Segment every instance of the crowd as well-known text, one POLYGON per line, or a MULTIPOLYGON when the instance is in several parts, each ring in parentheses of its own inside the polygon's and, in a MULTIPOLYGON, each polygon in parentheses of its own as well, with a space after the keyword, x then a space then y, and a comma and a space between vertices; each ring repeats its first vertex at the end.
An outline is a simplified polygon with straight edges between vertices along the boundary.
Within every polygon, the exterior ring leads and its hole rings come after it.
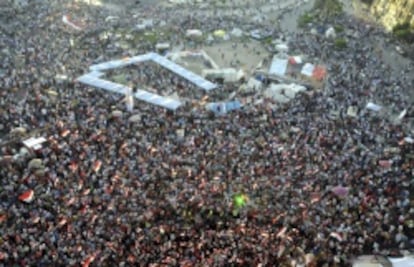
MULTIPOLYGON (((347 266, 354 256, 364 254, 396 255, 413 248, 414 230, 413 182, 414 158, 410 126, 403 122, 393 123, 383 114, 364 110, 367 100, 375 100, 379 103, 394 103, 396 111, 411 104, 404 93, 414 84, 407 72, 395 77, 370 50, 359 49, 336 52, 326 58, 330 71, 326 90, 308 92, 281 106, 271 105, 267 99, 261 105, 247 106, 224 116, 215 116, 200 108, 185 107, 173 113, 138 101, 132 113, 126 111, 122 98, 72 81, 57 81, 55 75, 64 70, 71 78, 83 73, 97 56, 95 46, 86 51, 71 49, 68 34, 55 27, 33 34, 26 24, 34 24, 53 16, 53 8, 42 15, 16 17, 15 27, 22 30, 8 47, 22 53, 25 59, 22 66, 15 64, 12 53, 1 62, 7 73, 0 79, 1 89, 0 122, 5 141, 18 126, 48 140, 35 155, 10 158, 22 151, 19 142, 2 143, 0 150, 0 266, 184 266, 347 266), (237 208, 232 198, 239 193, 246 197, 246 205, 237 208), (350 104, 360 110, 356 117, 347 116, 347 108, 350 104), (38 165, 29 164, 34 158, 41 159, 38 165), (332 109, 339 111, 339 116, 331 116, 332 109), (139 116, 139 120, 131 121, 131 116, 139 116)), ((314 35, 291 36, 291 49, 318 57, 321 53, 317 45, 314 35)), ((166 88, 174 81, 170 73, 149 67, 140 70, 157 89, 163 80, 166 88)), ((355 31, 363 32, 364 27, 362 23, 355 31)), ((1 38, 2 44, 7 44, 7 38, 1 38)), ((350 42, 360 43, 359 39, 350 42)))
POLYGON ((145 90, 163 96, 170 96, 176 94, 181 98, 194 99, 200 99, 203 95, 204 91, 183 78, 160 66, 152 62, 143 62, 138 64, 134 64, 128 67, 117 69, 113 69, 106 74, 107 79, 111 80, 111 79, 122 76, 120 77, 126 81, 121 81, 121 83, 130 84, 133 88, 145 90))

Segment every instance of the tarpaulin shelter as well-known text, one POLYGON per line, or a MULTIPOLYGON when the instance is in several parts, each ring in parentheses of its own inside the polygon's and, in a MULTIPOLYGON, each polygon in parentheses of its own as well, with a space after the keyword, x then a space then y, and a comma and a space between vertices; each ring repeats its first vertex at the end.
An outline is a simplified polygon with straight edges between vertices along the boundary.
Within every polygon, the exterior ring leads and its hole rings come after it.
POLYGON ((241 107, 241 102, 237 100, 236 101, 222 102, 218 102, 208 103, 206 106, 207 109, 213 112, 218 115, 223 115, 230 111, 240 109, 241 107))
POLYGON ((283 76, 285 75, 287 70, 288 64, 288 60, 286 59, 282 59, 275 56, 272 61, 269 72, 269 74, 283 76))

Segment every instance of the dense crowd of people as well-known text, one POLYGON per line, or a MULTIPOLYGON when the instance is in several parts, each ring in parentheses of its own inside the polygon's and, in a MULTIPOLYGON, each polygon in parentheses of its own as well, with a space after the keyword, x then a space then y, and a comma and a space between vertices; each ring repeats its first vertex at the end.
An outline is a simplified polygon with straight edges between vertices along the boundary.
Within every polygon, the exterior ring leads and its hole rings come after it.
POLYGON ((182 99, 200 99, 203 95, 203 90, 190 82, 166 69, 152 62, 142 62, 144 63, 134 64, 129 67, 110 70, 106 75, 107 79, 112 79, 118 77, 122 78, 120 82, 126 85, 129 85, 136 90, 140 89, 152 92, 153 93, 164 96, 171 96, 176 94, 182 99))
MULTIPOLYGON (((20 67, 11 53, 1 63, 7 72, 1 79, 0 130, 4 133, 0 153, 0 265, 9 266, 188 266, 347 266, 354 256, 364 254, 396 255, 413 248, 414 231, 413 182, 414 158, 411 126, 407 122, 394 123, 382 113, 365 110, 366 102, 373 101, 390 105, 393 113, 412 104, 406 94, 413 85, 412 77, 402 71, 398 76, 389 71, 375 51, 362 48, 329 53, 325 60, 330 69, 326 90, 306 92, 285 105, 274 105, 268 98, 261 104, 248 106, 223 116, 215 116, 201 107, 185 107, 174 112, 136 101, 134 112, 127 112, 122 97, 88 87, 73 81, 57 81, 56 74, 64 71, 70 78, 83 73, 98 55, 94 47, 86 51, 71 49, 70 35, 51 25, 48 33, 30 34, 31 28, 23 27, 28 23, 42 23, 54 15, 53 8, 42 15, 16 17, 15 27, 23 30, 6 46, 22 53, 24 61, 20 67), (48 139, 42 148, 30 154, 14 137, 25 132, 48 139), (242 194, 247 202, 239 208, 234 202, 234 196, 242 194), (359 112, 355 117, 347 115, 348 106, 355 106, 359 112)), ((320 58, 322 52, 315 36, 304 34, 290 37, 291 50, 320 58)), ((181 83, 167 71, 149 67, 140 70, 146 80, 156 88, 181 83)), ((358 33, 364 34, 365 24, 350 22, 358 33)), ((361 39, 350 39, 349 46, 360 43, 361 39)), ((11 40, 3 37, 0 42, 7 44, 11 40)), ((409 109, 405 121, 413 115, 409 109)))

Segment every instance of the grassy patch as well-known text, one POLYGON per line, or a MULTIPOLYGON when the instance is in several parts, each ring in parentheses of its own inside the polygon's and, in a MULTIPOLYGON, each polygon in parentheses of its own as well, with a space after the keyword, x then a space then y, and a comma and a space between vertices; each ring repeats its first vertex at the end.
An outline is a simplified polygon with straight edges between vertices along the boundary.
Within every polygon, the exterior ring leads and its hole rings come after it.
POLYGON ((343 38, 337 38, 337 40, 336 38, 334 42, 335 48, 336 48, 341 50, 346 48, 347 46, 347 41, 343 38))
POLYGON ((119 75, 114 75, 112 79, 115 82, 121 84, 127 85, 127 80, 125 75, 123 74, 117 74, 119 75))
POLYGON ((370 6, 371 4, 372 6, 373 1, 374 0, 361 0, 362 2, 370 6))
POLYGON ((155 44, 158 40, 157 34, 154 32, 146 32, 141 36, 143 40, 149 42, 153 44, 155 44))
POLYGON ((298 18, 298 26, 302 28, 308 25, 308 24, 313 22, 315 18, 311 13, 308 12, 304 14, 298 18))
POLYGON ((334 28, 337 34, 338 33, 342 33, 344 31, 344 27, 340 25, 335 25, 334 28))
POLYGON ((393 32, 403 30, 408 30, 410 29, 410 25, 407 21, 406 23, 398 24, 395 26, 394 25, 393 32))
POLYGON ((339 15, 343 13, 343 7, 342 3, 338 0, 316 0, 314 6, 314 11, 318 13, 321 17, 330 17, 339 15))
POLYGON ((272 36, 268 36, 270 37, 267 37, 262 40, 263 44, 268 45, 272 44, 273 39, 272 36))
POLYGON ((412 43, 414 42, 414 32, 409 23, 408 22, 401 24, 397 24, 393 29, 393 34, 399 39, 407 42, 412 43))

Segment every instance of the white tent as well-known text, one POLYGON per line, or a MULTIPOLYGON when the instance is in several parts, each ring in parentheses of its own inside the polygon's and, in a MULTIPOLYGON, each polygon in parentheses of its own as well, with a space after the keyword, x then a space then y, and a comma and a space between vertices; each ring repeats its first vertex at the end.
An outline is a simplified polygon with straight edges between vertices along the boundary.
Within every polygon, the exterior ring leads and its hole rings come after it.
POLYGON ((284 76, 286 72, 288 64, 288 60, 286 59, 282 59, 275 56, 272 61, 269 72, 269 74, 284 76))

